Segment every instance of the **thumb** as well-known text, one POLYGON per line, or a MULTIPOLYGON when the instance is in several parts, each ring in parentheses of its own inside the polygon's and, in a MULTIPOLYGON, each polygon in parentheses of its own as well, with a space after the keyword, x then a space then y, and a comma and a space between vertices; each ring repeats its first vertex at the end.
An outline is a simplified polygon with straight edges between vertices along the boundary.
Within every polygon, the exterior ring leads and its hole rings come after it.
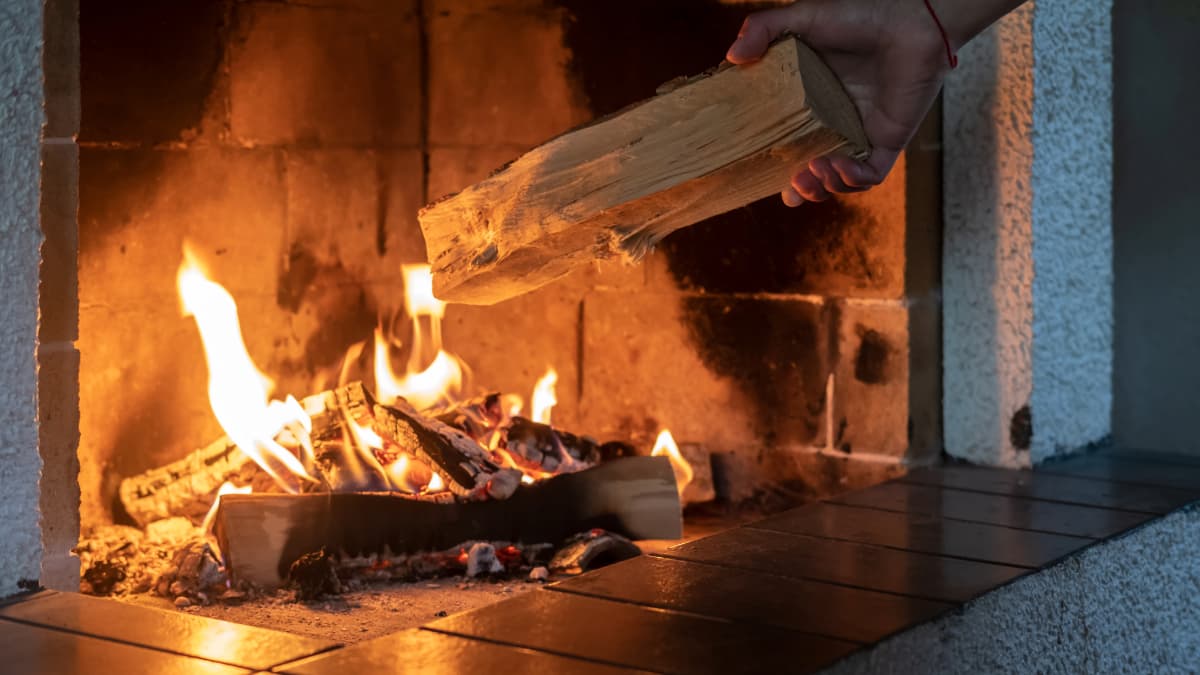
POLYGON ((797 3, 789 7, 763 11, 752 14, 744 21, 737 38, 728 51, 726 56, 727 60, 735 64, 743 64, 756 61, 764 55, 772 42, 785 33, 790 32, 799 33, 807 27, 808 19, 804 3, 797 3))

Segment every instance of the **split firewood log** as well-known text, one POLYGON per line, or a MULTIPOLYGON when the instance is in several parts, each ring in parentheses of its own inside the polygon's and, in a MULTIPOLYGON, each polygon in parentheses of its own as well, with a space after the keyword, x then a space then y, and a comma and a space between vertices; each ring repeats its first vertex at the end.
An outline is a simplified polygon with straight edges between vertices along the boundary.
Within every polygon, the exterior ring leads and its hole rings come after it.
POLYGON ((861 159, 870 153, 857 110, 837 78, 814 52, 790 35, 775 43, 758 63, 736 67, 726 64, 708 73, 676 82, 657 96, 554 139, 534 149, 480 183, 425 207, 419 214, 437 297, 450 303, 491 304, 540 287, 595 259, 637 260, 670 232, 779 192, 796 167, 825 154, 839 151, 861 159))

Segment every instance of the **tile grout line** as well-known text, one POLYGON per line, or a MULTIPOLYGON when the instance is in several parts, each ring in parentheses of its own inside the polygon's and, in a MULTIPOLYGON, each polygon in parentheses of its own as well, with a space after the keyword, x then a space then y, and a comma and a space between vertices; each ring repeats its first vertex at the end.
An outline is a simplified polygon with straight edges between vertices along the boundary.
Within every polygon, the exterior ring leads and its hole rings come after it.
MULTIPOLYGON (((1022 495, 1012 495, 1011 492, 1000 490, 987 490, 979 488, 970 488, 957 485, 951 486, 942 483, 913 480, 906 476, 902 476, 894 481, 904 484, 931 487, 939 487, 986 495, 1018 497, 1046 503, 1088 507, 1161 516, 1170 513, 1172 509, 1161 511, 1123 508, 1119 509, 1100 506, 1093 503, 1055 499, 1022 495)), ((1096 482, 1103 482, 1110 485, 1115 484, 1108 481, 1092 481, 1096 482)), ((1073 476, 1060 476, 1054 473, 1053 476, 1077 478, 1073 476)), ((1197 494, 1195 500, 1200 500, 1200 494, 1197 494)))
MULTIPOLYGON (((979 596, 973 595, 964 601, 954 598, 930 596, 875 588, 813 576, 790 576, 769 572, 747 565, 691 558, 667 552, 649 554, 654 557, 733 570, 768 574, 789 580, 821 583, 843 588, 878 593, 901 598, 907 598, 950 605, 953 609, 979 596)), ((1014 578, 1018 578, 1034 571, 1033 569, 1002 564, 988 563, 1010 568, 1019 572, 1014 578)), ((792 536, 808 536, 788 533, 777 533, 792 536)), ((916 553, 936 557, 945 557, 934 554, 916 553)))
POLYGON ((264 670, 230 661, 222 661, 127 640, 108 636, 103 636, 59 626, 49 625, 22 618, 7 616, 0 616, 0 620, 16 623, 36 628, 79 637, 91 639, 106 643, 118 644, 203 662, 243 669, 250 673, 259 672, 264 670))
POLYGON ((853 644, 861 647, 876 643, 867 641, 806 630, 783 624, 764 621, 747 620, 724 617, 688 610, 683 610, 656 604, 642 602, 625 598, 608 596, 595 592, 589 592, 552 585, 546 587, 546 590, 569 595, 573 595, 615 602, 642 608, 658 610, 703 619, 713 619, 734 624, 782 630, 793 634, 811 636, 853 644))
MULTIPOLYGON (((947 521, 965 523, 1019 532, 1027 532, 1075 539, 1094 540, 1106 538, 1041 531, 994 523, 974 521, 938 514, 932 514, 907 511, 899 511, 878 507, 846 503, 830 500, 822 500, 816 503, 842 508, 856 509, 905 515, 912 515, 927 518, 936 523, 947 521)), ((761 523, 781 517, 786 513, 753 523, 747 524, 746 527, 763 530, 772 530, 768 527, 762 527, 761 523)), ((819 537, 836 539, 836 537, 824 535, 809 535, 819 537)))
MULTIPOLYGON (((793 534, 831 541, 850 543, 911 553, 916 553, 980 563, 995 564, 1030 570, 1041 569, 1045 565, 1027 565, 945 553, 936 553, 892 545, 882 544, 820 534, 798 533, 750 524, 744 527, 761 531, 782 534, 793 534)), ((1083 540, 1088 543, 1093 543, 1097 540, 1083 540)))
MULTIPOLYGON (((1158 512, 1114 506, 1100 505, 1092 503, 1074 502, 1031 495, 1013 494, 1011 492, 993 491, 935 482, 924 482, 917 480, 906 480, 906 475, 894 480, 895 483, 919 487, 936 488, 948 491, 1004 497, 1016 500, 1073 506, 1101 511, 1111 511, 1143 514, 1162 515, 1158 512)), ((846 495, 831 498, 827 501, 838 500, 846 495)))
MULTIPOLYGON (((834 505, 858 508, 888 513, 903 514, 911 514, 938 518, 943 520, 998 527, 1017 531, 1096 540, 1116 536, 1129 529, 1129 526, 1109 534, 1096 536, 1051 530, 1032 528, 969 518, 959 517, 919 510, 903 510, 893 507, 850 503, 833 498, 822 502, 834 505)), ((1142 515, 1151 515, 1137 512, 1130 512, 1113 509, 1110 511, 1142 515)))
POLYGON ((627 670, 654 673, 658 673, 662 675, 670 675, 667 671, 652 670, 645 667, 581 656, 573 654, 491 638, 487 638, 445 629, 426 626, 422 626, 418 629, 433 633, 502 646, 533 651, 579 661, 615 667, 627 670))

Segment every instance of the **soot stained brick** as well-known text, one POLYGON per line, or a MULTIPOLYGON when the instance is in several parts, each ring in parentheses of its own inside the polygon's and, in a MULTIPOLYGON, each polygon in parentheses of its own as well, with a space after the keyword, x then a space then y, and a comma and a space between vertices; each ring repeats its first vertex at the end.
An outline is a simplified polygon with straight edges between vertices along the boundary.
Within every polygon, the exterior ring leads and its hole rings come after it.
POLYGON ((881 384, 887 381, 888 375, 889 359, 893 349, 890 343, 884 335, 876 331, 868 329, 860 329, 860 342, 855 363, 855 378, 861 382, 868 384, 881 384))
POLYGON ((822 307, 806 302, 712 297, 696 297, 684 299, 683 315, 689 327, 689 335, 705 365, 716 374, 731 379, 753 405, 759 436, 768 442, 781 445, 811 443, 818 435, 825 403, 824 394, 828 367, 827 318, 822 307))
POLYGON ((87 141, 126 141, 159 142, 179 139, 184 131, 198 127, 223 58, 228 0, 127 0, 121 3, 92 1, 80 3, 82 118, 81 139, 87 141))

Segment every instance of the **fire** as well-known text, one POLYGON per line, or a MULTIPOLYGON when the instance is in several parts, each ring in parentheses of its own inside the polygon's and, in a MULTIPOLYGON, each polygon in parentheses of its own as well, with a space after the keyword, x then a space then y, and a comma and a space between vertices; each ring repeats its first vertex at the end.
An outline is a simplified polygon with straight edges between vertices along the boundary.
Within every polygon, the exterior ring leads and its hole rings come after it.
MULTIPOLYGON (((448 490, 444 480, 419 456, 383 437, 367 423, 347 416, 342 420, 342 444, 338 455, 329 455, 331 445, 324 445, 319 463, 312 442, 312 420, 298 401, 290 396, 283 401, 269 399, 275 383, 254 364, 243 341, 236 303, 224 288, 208 278, 186 249, 177 280, 184 313, 195 318, 202 340, 209 371, 208 392, 214 415, 233 443, 270 475, 286 491, 296 493, 309 482, 333 490, 389 490, 411 494, 431 494, 448 490)), ((407 265, 402 268, 405 280, 405 311, 413 324, 408 360, 402 375, 392 366, 392 342, 382 325, 374 331, 373 367, 378 401, 392 406, 401 398, 422 412, 458 403, 466 365, 442 347, 441 322, 447 306, 433 295, 429 265, 407 265)), ((507 395, 497 401, 499 413, 475 410, 482 428, 476 441, 503 465, 521 470, 525 484, 586 467, 563 449, 560 463, 552 472, 518 464, 502 446, 510 420, 521 412, 524 403, 519 396, 507 395)), ((549 425, 556 398, 557 372, 551 366, 533 389, 530 420, 549 425)), ((337 378, 339 383, 347 382, 367 343, 350 346, 337 378)), ((215 502, 205 523, 214 517, 217 507, 215 502)), ((236 489, 230 485, 222 488, 221 495, 236 489)))
POLYGON ((531 421, 549 425, 551 421, 551 410, 557 403, 556 392, 555 388, 558 380, 558 375, 554 368, 550 367, 546 373, 536 384, 532 395, 531 408, 531 421))
POLYGON ((202 522, 201 531, 206 532, 210 531, 217 511, 219 507, 221 497, 227 494, 248 494, 252 493, 252 487, 248 485, 243 487, 235 486, 232 482, 226 481, 221 486, 218 491, 217 496, 202 522))
POLYGON ((674 473, 678 492, 682 495, 687 485, 691 483, 694 477, 694 472, 690 465, 681 453, 669 430, 664 429, 657 438, 651 454, 653 456, 666 456, 670 462, 674 473))
POLYGON ((256 367, 248 353, 243 340, 235 301, 224 288, 207 277, 189 251, 185 248, 184 259, 176 278, 184 314, 195 318, 202 340, 209 374, 208 389, 210 405, 220 425, 232 441, 289 492, 297 492, 304 481, 314 481, 295 454, 278 443, 275 437, 286 430, 303 437, 311 428, 311 421, 297 402, 291 398, 284 402, 269 399, 274 383, 256 367))
POLYGON ((390 344, 382 328, 377 328, 374 337, 374 365, 377 399, 386 404, 391 404, 402 397, 420 410, 455 401, 462 385, 464 371, 458 358, 442 349, 441 323, 445 310, 445 304, 433 297, 430 265, 403 265, 402 270, 405 281, 405 310, 413 324, 413 334, 410 352, 405 374, 398 377, 391 364, 390 344), (421 365, 426 342, 436 353, 432 361, 425 367, 421 365), (428 332, 427 336, 422 317, 427 319, 428 332))

